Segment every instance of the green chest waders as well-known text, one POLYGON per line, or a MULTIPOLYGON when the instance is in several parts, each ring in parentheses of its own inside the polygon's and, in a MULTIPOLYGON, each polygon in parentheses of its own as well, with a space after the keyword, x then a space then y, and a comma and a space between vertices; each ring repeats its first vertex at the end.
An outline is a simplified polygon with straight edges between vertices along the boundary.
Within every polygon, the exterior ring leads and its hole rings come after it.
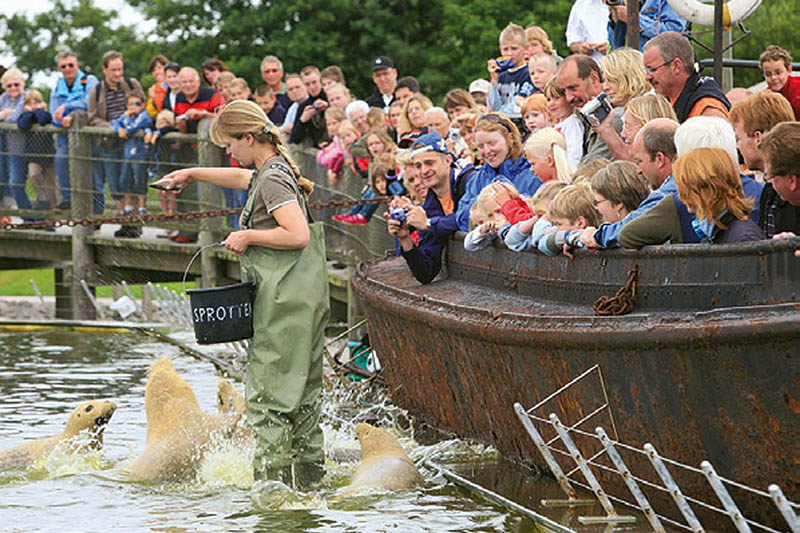
MULTIPOLYGON (((322 376, 322 351, 325 327, 329 316, 329 292, 325 259, 323 224, 310 221, 304 198, 299 198, 301 208, 309 219, 310 241, 304 249, 280 250, 259 246, 250 246, 241 259, 242 281, 253 281, 256 286, 253 314, 254 333, 249 351, 246 378, 247 417, 258 440, 254 466, 256 476, 289 482, 288 471, 312 471, 319 473, 324 462, 323 435, 320 425, 322 376)), ((243 229, 251 229, 250 216, 258 183, 252 187, 239 222, 243 229)), ((289 171, 280 164, 279 169, 289 171)))

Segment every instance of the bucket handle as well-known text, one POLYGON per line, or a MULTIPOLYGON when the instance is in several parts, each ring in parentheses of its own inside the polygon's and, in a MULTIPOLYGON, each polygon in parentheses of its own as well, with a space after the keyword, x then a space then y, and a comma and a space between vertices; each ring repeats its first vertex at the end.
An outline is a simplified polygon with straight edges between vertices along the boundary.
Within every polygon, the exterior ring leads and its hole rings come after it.
POLYGON ((186 280, 188 272, 196 258, 205 250, 212 247, 221 246, 225 245, 223 240, 219 242, 215 242, 204 246, 197 250, 191 259, 186 268, 183 277, 183 287, 185 293, 186 291, 186 280))

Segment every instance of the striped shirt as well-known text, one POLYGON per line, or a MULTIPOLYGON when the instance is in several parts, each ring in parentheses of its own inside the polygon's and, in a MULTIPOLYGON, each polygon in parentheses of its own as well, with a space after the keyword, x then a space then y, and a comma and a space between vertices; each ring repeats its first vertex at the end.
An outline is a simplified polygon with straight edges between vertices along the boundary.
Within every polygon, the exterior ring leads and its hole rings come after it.
POLYGON ((125 93, 120 83, 115 91, 107 87, 106 94, 106 118, 109 122, 120 117, 125 111, 126 103, 125 93))

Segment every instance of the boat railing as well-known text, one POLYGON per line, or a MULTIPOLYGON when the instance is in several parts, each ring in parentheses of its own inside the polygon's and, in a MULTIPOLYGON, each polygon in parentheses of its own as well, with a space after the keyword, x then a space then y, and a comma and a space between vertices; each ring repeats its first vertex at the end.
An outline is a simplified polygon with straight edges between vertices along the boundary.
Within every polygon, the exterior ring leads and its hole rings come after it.
POLYGON ((800 520, 797 515, 800 505, 787 499, 778 485, 772 484, 764 491, 719 475, 709 461, 703 461, 698 468, 661 456, 653 444, 647 443, 640 447, 624 443, 619 438, 599 365, 594 365, 528 409, 516 402, 514 406, 515 412, 567 498, 563 500, 542 500, 544 506, 588 504, 595 500, 579 500, 575 486, 591 491, 602 506, 606 516, 579 516, 578 521, 583 524, 632 522, 636 518, 620 514, 614 503, 642 512, 653 530, 660 533, 670 528, 700 533, 706 530, 698 516, 728 519, 739 532, 763 531, 776 533, 783 530, 747 517, 734 498, 769 499, 781 516, 792 533, 800 533, 800 520), (596 405, 573 408, 576 413, 589 412, 575 421, 564 422, 552 411, 554 403, 575 406, 570 390, 576 387, 593 387, 598 398, 596 405), (620 476, 630 492, 630 497, 607 494, 595 474, 602 472, 606 479, 608 474, 620 476), (678 484, 694 486, 703 479, 709 485, 720 503, 704 501, 684 492, 678 484), (671 518, 655 510, 651 502, 654 497, 672 500, 678 512, 672 515, 682 519, 671 518), (596 423, 604 417, 610 426, 611 436, 598 424, 593 432, 587 429, 590 422, 596 423), (648 464, 652 467, 650 473, 641 468, 648 464))

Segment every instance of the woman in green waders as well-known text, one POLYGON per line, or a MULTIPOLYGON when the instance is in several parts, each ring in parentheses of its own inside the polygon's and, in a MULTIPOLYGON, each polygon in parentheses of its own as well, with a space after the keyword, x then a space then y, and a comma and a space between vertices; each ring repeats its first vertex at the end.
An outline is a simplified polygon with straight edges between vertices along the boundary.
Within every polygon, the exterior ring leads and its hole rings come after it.
POLYGON ((242 100, 228 103, 211 126, 211 138, 244 167, 255 166, 255 171, 238 168, 195 168, 176 171, 163 178, 172 180, 168 187, 176 190, 195 180, 249 191, 240 220, 241 230, 232 232, 224 242, 225 247, 241 256, 242 280, 255 282, 256 292, 253 306, 254 334, 248 355, 246 382, 247 418, 257 438, 254 471, 256 479, 277 479, 296 487, 306 487, 324 476, 323 434, 320 426, 323 334, 329 315, 329 299, 322 224, 311 221, 306 200, 313 187, 311 182, 303 178, 280 138, 278 131, 256 103, 242 100))

